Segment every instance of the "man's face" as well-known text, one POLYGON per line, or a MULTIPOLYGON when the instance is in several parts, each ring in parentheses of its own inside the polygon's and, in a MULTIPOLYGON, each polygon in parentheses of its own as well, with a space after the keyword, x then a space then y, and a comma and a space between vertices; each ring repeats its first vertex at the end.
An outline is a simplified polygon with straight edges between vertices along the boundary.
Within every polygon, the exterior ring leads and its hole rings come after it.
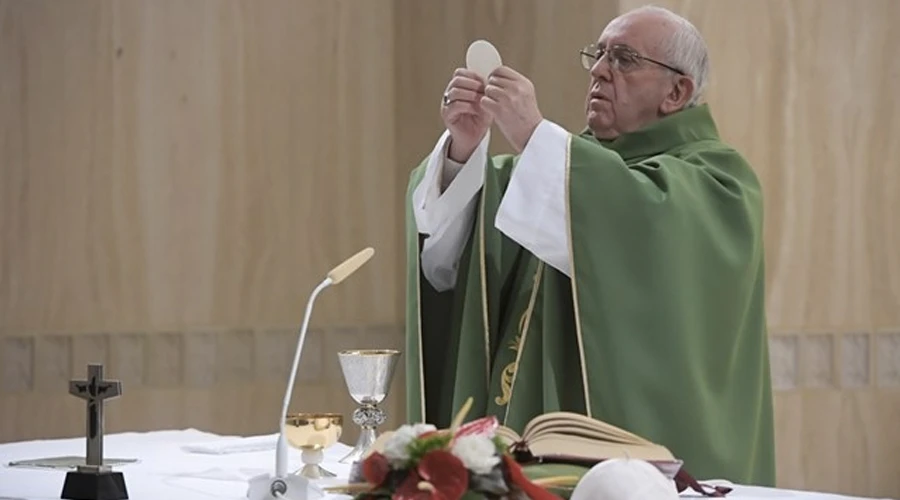
POLYGON ((669 20, 658 16, 641 14, 622 16, 612 21, 601 34, 595 48, 603 55, 590 69, 591 79, 586 101, 587 124, 596 137, 602 139, 612 139, 621 134, 637 130, 667 114, 674 91, 677 95, 677 73, 633 55, 642 56, 668 64, 662 57, 662 42, 673 27, 669 20), (616 55, 624 56, 618 59, 628 64, 615 64, 616 55))

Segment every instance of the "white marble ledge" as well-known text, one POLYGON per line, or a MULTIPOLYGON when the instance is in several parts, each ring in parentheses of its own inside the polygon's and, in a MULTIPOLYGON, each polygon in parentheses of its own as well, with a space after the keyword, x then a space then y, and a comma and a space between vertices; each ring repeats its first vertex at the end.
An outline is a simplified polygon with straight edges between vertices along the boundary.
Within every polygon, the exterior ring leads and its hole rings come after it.
MULTIPOLYGON (((110 458, 134 458, 139 462, 117 468, 124 473, 130 500, 192 500, 205 498, 227 500, 245 498, 248 482, 253 476, 274 472, 274 435, 246 437, 221 436, 192 429, 186 430, 112 434, 105 438, 105 457, 110 458)), ((82 456, 85 451, 84 439, 73 439, 43 440, 0 444, 0 500, 46 500, 59 499, 65 476, 65 471, 7 467, 11 461, 73 455, 82 456)), ((777 499, 806 500, 855 500, 851 497, 735 485, 735 491, 728 497, 746 500, 777 499)), ((337 461, 350 450, 350 446, 340 443, 327 450, 323 466, 337 474, 339 478, 327 480, 327 484, 346 482, 350 467, 337 461)), ((289 470, 299 469, 301 464, 299 451, 290 449, 289 470)), ((347 496, 333 495, 329 499, 347 499, 347 496)), ((684 498, 694 497, 686 492, 684 498)))

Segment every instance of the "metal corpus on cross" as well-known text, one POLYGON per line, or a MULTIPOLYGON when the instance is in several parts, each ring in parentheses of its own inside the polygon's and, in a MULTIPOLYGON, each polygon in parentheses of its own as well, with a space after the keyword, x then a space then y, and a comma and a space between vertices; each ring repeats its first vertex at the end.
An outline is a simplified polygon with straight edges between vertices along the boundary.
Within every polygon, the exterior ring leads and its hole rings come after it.
POLYGON ((103 379, 103 364, 88 364, 87 380, 72 380, 69 384, 69 393, 87 401, 86 430, 87 445, 86 454, 86 465, 83 469, 92 470, 98 472, 105 469, 103 462, 104 408, 105 400, 112 399, 121 395, 121 382, 117 380, 108 381, 103 379))

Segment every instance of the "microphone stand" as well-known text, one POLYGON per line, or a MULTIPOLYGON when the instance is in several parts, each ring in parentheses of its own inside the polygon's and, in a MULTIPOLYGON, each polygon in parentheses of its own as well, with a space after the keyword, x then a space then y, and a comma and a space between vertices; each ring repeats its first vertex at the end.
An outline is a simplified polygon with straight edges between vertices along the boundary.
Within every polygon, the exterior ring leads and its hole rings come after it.
POLYGON ((288 446, 285 429, 286 426, 285 421, 287 415, 301 355, 302 348, 305 342, 310 316, 314 301, 320 292, 332 284, 331 278, 326 277, 313 291, 309 298, 307 305, 303 323, 295 352, 289 379, 280 414, 279 437, 277 442, 276 455, 276 475, 283 478, 287 473, 287 462, 288 446))
POLYGON ((287 474, 289 445, 286 438, 285 423, 298 370, 313 305, 318 295, 327 287, 341 282, 369 260, 375 251, 371 248, 365 248, 330 271, 327 276, 312 292, 308 300, 296 348, 280 415, 279 434, 276 445, 275 475, 263 474, 250 479, 247 494, 248 500, 311 500, 324 498, 325 491, 308 479, 298 474, 287 474))

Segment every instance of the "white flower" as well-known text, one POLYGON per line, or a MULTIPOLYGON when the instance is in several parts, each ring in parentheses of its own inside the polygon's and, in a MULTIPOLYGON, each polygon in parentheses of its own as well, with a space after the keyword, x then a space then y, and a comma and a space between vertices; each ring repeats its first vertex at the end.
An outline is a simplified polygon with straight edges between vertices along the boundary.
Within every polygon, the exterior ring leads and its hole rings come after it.
POLYGON ((465 435, 457 438, 452 446, 451 453, 461 460, 466 468, 477 474, 487 474, 500 462, 500 458, 497 454, 496 448, 493 442, 489 437, 481 435, 465 435))
POLYGON ((388 440, 385 444, 384 455, 388 460, 392 467, 399 467, 406 463, 410 458, 408 446, 411 442, 419 436, 427 432, 435 431, 436 427, 429 424, 415 424, 411 425, 404 425, 398 428, 388 440))

